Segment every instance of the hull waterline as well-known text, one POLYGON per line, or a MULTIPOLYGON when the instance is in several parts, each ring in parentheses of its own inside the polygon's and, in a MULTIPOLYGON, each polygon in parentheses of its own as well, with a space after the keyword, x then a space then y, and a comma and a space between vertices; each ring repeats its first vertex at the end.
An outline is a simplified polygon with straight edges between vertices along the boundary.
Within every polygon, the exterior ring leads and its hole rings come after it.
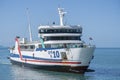
POLYGON ((10 59, 10 61, 13 65, 17 65, 23 67, 31 68, 35 69, 39 69, 51 71, 64 72, 76 73, 83 74, 87 71, 88 67, 89 66, 79 66, 75 67, 67 66, 58 66, 54 65, 56 66, 46 65, 39 65, 24 63, 16 61, 10 59))

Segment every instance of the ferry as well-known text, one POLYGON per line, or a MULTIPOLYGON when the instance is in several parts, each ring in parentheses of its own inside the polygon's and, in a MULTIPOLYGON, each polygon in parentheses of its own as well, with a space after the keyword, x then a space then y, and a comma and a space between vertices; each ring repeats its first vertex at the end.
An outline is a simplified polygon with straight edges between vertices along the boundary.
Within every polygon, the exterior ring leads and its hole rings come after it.
MULTIPOLYGON (((10 58, 9 56, 10 61, 12 64, 16 64, 22 66, 34 68, 47 70, 54 71, 71 72, 75 72, 84 74, 88 68, 92 59, 93 59, 94 54, 93 54, 95 49, 95 45, 90 44, 86 44, 81 38, 82 34, 82 27, 79 25, 68 25, 64 24, 64 19, 63 19, 66 13, 64 10, 64 8, 58 8, 58 12, 60 17, 60 25, 56 25, 54 22, 53 25, 49 25, 39 26, 38 29, 38 41, 33 41, 31 35, 32 35, 30 30, 30 41, 25 38, 20 38, 18 35, 15 39, 15 45, 14 47, 10 49, 10 58)), ((28 28, 30 29, 30 27, 28 28)))

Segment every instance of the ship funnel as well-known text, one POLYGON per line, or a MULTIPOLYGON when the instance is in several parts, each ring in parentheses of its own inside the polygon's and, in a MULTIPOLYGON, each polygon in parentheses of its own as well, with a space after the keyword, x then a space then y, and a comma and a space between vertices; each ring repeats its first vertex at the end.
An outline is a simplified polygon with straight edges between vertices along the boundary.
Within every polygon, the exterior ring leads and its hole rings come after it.
POLYGON ((64 26, 63 19, 63 18, 67 12, 62 11, 65 9, 63 8, 58 8, 58 10, 60 18, 60 25, 63 26, 64 26))

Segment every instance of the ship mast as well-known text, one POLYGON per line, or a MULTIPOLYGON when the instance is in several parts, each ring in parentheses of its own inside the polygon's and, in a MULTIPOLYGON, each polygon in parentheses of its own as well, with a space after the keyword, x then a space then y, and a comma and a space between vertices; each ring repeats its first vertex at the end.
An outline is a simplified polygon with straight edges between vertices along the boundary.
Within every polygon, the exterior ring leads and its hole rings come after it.
POLYGON ((63 26, 64 26, 63 19, 64 16, 67 12, 62 11, 65 9, 63 8, 58 8, 58 10, 60 18, 60 25, 63 26))
POLYGON ((27 10, 27 16, 28 22, 29 34, 30 42, 32 42, 32 33, 31 28, 29 15, 28 11, 28 7, 27 10))

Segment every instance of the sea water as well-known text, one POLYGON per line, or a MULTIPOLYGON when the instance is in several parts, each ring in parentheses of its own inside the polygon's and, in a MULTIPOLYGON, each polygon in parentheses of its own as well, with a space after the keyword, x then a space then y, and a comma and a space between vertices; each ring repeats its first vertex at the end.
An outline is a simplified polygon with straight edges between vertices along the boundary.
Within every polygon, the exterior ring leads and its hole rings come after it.
POLYGON ((91 63, 89 67, 89 69, 92 69, 96 71, 94 72, 86 72, 84 75, 80 74, 69 73, 59 72, 48 71, 44 70, 32 69, 24 67, 16 66, 17 65, 12 65, 7 58, 8 57, 10 53, 9 54, 8 48, 0 48, 0 80, 120 80, 120 48, 97 48, 94 53, 94 58, 91 63))

